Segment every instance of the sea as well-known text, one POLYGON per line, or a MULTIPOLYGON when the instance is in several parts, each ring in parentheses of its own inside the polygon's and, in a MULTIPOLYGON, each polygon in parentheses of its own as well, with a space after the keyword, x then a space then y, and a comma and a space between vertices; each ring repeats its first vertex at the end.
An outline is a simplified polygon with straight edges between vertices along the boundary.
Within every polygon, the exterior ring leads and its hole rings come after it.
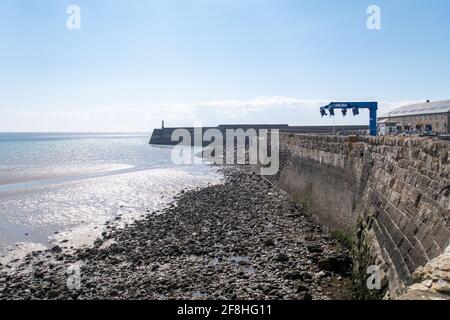
MULTIPOLYGON (((97 133, 93 134, 79 133, 0 133, 0 264, 19 259, 33 250, 42 250, 58 244, 68 249, 90 245, 105 230, 107 222, 120 221, 119 227, 164 208, 183 190, 221 183, 223 177, 212 167, 202 161, 195 161, 195 165, 184 165, 175 163, 172 159, 173 146, 149 146, 150 134, 146 133, 97 133)), ((195 154, 197 150, 187 150, 195 154)))

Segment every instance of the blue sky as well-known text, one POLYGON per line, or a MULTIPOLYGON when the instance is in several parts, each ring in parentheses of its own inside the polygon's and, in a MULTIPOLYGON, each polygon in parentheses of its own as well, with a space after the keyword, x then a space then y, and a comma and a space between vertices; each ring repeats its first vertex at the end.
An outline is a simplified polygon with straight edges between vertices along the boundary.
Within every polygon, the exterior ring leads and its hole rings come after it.
POLYGON ((297 124, 366 123, 367 116, 328 119, 318 116, 318 107, 330 100, 380 100, 382 112, 407 102, 450 98, 450 0, 371 0, 178 0, 69 0, 1 0, 0 5, 0 131, 147 131, 159 125, 163 117, 169 125, 192 125, 194 121, 205 124, 266 122, 297 124), (382 30, 367 30, 367 7, 373 3, 381 8, 382 30), (81 30, 68 31, 66 9, 71 3, 81 8, 81 30))

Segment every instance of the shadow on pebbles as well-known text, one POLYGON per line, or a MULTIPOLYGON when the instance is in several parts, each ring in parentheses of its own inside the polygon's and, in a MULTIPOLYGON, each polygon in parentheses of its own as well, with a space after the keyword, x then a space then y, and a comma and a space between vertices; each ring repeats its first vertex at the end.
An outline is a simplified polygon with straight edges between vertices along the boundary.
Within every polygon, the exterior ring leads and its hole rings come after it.
POLYGON ((26 257, 14 273, 4 271, 6 266, 0 266, 0 299, 291 299, 296 300, 325 299, 351 299, 351 289, 349 273, 351 261, 346 250, 306 216, 302 208, 293 202, 282 192, 258 175, 241 173, 236 169, 224 169, 225 180, 224 184, 181 193, 174 204, 160 212, 149 213, 146 217, 120 229, 112 228, 90 248, 84 248, 68 253, 57 246, 49 250, 34 252, 26 257))

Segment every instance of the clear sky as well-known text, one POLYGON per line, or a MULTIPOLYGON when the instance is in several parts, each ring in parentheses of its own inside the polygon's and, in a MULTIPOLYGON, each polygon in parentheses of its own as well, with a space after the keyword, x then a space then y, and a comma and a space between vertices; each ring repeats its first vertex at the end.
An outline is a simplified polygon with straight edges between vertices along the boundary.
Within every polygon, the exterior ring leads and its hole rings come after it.
MULTIPOLYGON (((192 125, 196 120, 204 124, 265 122, 297 125, 334 123, 330 118, 320 119, 318 107, 332 100, 381 101, 382 112, 407 102, 450 98, 450 0, 271 0, 19 0, 0 0, 0 131, 147 131, 160 125, 162 118, 169 125, 192 125), (65 24, 69 16, 66 12, 68 5, 78 5, 81 10, 81 30, 69 30, 65 24), (373 4, 381 8, 381 30, 369 30, 366 25, 368 6, 373 4)), ((336 123, 358 124, 367 122, 367 114, 356 118, 336 116, 336 123)))

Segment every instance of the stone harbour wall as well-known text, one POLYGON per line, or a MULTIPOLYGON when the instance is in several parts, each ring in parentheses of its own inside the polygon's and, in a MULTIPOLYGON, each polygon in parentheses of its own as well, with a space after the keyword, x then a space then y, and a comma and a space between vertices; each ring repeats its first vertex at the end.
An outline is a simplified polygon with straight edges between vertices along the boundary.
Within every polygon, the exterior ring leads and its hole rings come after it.
POLYGON ((351 137, 280 134, 280 149, 282 167, 278 179, 279 185, 300 203, 327 228, 353 236, 354 281, 358 298, 401 297, 413 284, 425 281, 430 286, 415 286, 423 289, 428 288, 431 296, 450 294, 449 286, 443 282, 449 281, 450 265, 445 266, 446 250, 450 243, 449 168, 450 142, 423 138, 401 137, 351 137), (382 280, 382 290, 368 290, 366 285, 367 267, 375 264, 382 280), (428 278, 415 274, 423 268, 433 269, 433 261, 441 256, 440 280, 435 276, 430 282, 428 278))

